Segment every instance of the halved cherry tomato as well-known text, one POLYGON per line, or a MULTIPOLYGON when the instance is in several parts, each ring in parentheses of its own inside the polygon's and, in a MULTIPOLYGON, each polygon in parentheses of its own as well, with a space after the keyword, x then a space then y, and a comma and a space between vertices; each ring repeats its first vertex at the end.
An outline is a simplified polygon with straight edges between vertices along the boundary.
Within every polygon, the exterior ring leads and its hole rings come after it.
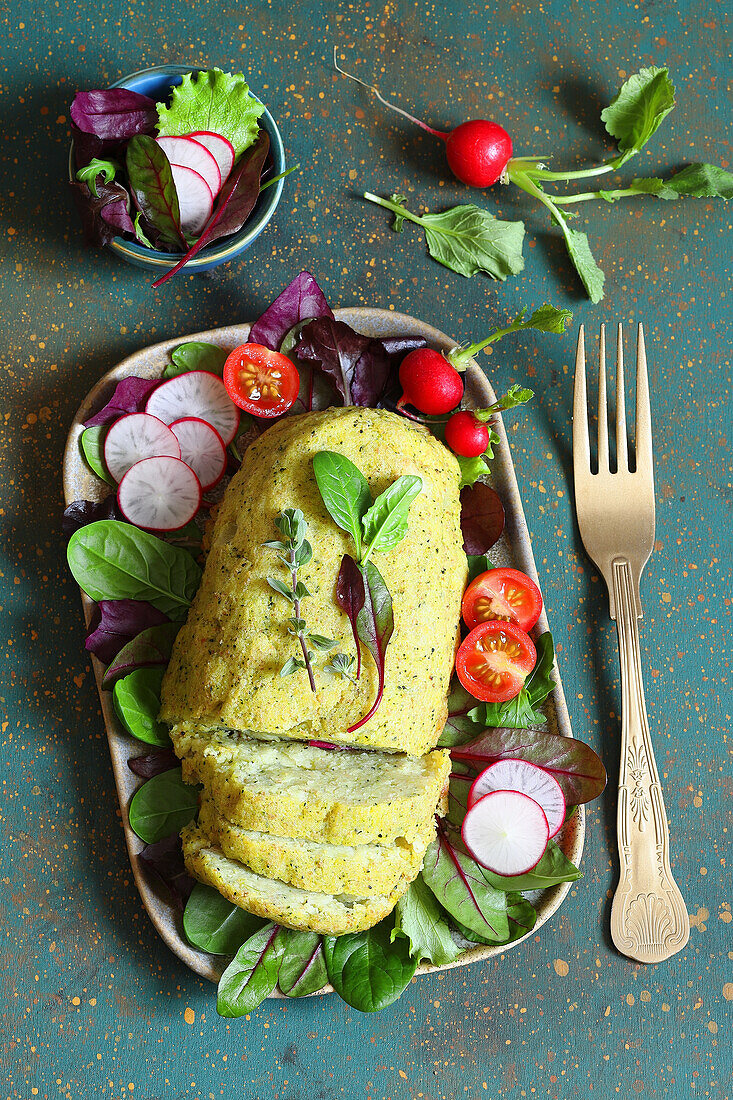
POLYGON ((240 408, 257 417, 272 418, 279 416, 292 407, 298 395, 300 381, 296 367, 287 357, 262 345, 249 343, 236 348, 226 359, 223 370, 223 380, 229 397, 240 408))
POLYGON ((518 695, 528 675, 534 667, 537 659, 535 646, 529 636, 515 624, 495 620, 482 623, 473 629, 459 647, 456 658, 456 672, 463 687, 474 697, 484 702, 504 702, 518 695))
POLYGON ((511 568, 497 568, 478 575, 466 590, 462 602, 462 615, 467 626, 472 629, 480 623, 491 620, 501 620, 513 623, 526 632, 537 622, 542 609, 542 598, 539 590, 533 581, 521 571, 511 568))

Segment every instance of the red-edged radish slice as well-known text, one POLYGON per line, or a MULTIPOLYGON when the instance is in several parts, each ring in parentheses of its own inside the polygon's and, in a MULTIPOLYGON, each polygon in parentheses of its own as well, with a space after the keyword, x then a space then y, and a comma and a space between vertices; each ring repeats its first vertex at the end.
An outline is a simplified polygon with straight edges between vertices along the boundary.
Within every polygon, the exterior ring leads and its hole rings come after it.
POLYGON ((170 429, 176 437, 180 446, 182 460, 192 468, 199 479, 203 491, 213 487, 222 477, 226 468, 226 450, 218 431, 205 421, 195 417, 186 417, 172 423, 170 429))
POLYGON ((489 870, 503 876, 518 876, 531 870, 539 861, 546 850, 549 838, 549 830, 546 816, 540 805, 531 798, 519 792, 506 790, 492 792, 483 796, 466 813, 461 832, 464 843, 475 860, 489 870))
POLYGON ((542 768, 524 760, 513 758, 508 758, 498 761, 482 771, 471 786, 468 797, 469 809, 482 797, 488 793, 498 790, 507 790, 520 792, 530 797, 541 806, 547 818, 550 838, 554 837, 560 829, 565 819, 566 803, 562 790, 555 778, 542 768))
POLYGON ((145 529, 158 531, 175 530, 184 526, 193 519, 201 503, 201 485, 194 471, 179 458, 165 457, 154 457, 141 460, 129 469, 120 483, 118 490, 118 503, 125 517, 130 523, 145 529))
POLYGON ((192 137, 170 137, 164 136, 156 139, 171 164, 192 169, 202 176, 214 196, 219 192, 222 182, 222 178, 218 163, 212 152, 202 143, 192 137))
POLYGON ((213 194, 203 177, 196 171, 191 168, 171 163, 171 170, 179 201, 181 229, 185 235, 194 236, 199 234, 210 218, 213 208, 213 194))
POLYGON ((122 417, 113 423, 106 436, 104 446, 104 458, 106 466, 115 481, 120 482, 127 471, 140 460, 157 456, 181 457, 181 449, 175 434, 158 417, 145 413, 132 413, 122 417))
POLYGON ((234 164, 235 152, 233 145, 224 137, 214 132, 206 131, 197 131, 186 135, 203 145, 212 153, 218 164, 221 176, 221 184, 223 185, 229 175, 234 164))
POLYGON ((184 418, 195 417, 204 420, 218 432, 225 446, 231 442, 235 435, 239 424, 240 412, 229 397, 223 382, 218 376, 206 371, 192 371, 177 376, 163 383, 151 393, 146 405, 146 412, 158 417, 167 425, 184 418))

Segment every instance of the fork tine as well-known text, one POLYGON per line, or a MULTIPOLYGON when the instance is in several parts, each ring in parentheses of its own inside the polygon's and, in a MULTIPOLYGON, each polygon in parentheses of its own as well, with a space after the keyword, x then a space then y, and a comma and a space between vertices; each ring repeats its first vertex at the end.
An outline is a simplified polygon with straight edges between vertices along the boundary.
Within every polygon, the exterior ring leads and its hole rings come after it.
POLYGON ((651 416, 649 390, 643 326, 639 323, 637 338, 637 376, 636 399, 636 470, 645 474, 653 472, 651 416))
POLYGON ((626 471, 628 467, 628 456, 625 399, 624 364, 623 331, 621 322, 619 323, 617 334, 617 372, 616 395, 616 437, 617 471, 626 471))
POLYGON ((576 357, 574 388, 573 427, 573 458, 576 479, 579 473, 588 474, 590 465, 590 452, 588 424, 585 361, 584 327, 582 324, 579 329, 576 357))
POLYGON ((600 329, 599 348, 598 416, 598 471, 609 471, 608 420, 606 379, 606 357, 605 334, 605 324, 602 324, 600 329))

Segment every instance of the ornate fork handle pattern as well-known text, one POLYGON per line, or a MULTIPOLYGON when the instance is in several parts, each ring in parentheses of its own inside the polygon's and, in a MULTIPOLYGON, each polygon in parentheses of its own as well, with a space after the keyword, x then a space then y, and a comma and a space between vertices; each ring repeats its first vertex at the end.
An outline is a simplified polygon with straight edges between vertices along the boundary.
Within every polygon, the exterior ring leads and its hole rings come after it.
POLYGON ((620 880, 613 901, 611 917, 611 935, 618 949, 639 962, 650 963, 662 961, 681 949, 689 938, 689 920, 684 901, 671 872, 667 818, 648 725, 642 676, 635 585, 630 562, 618 557, 612 563, 613 602, 615 606, 619 645, 622 688, 622 734, 617 821, 620 868, 620 880))

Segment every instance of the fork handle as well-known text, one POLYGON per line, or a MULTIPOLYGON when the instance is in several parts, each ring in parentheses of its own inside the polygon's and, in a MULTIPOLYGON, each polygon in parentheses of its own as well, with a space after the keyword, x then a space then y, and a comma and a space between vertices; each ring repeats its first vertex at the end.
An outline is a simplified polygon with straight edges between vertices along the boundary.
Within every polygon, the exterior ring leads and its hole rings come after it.
POLYGON ((612 580, 620 656, 622 692, 622 728, 617 821, 620 879, 613 901, 611 916, 611 936, 620 952, 640 962, 651 963, 662 961, 682 949, 689 937, 689 919, 684 901, 671 872, 667 818, 647 718, 642 674, 635 584, 630 563, 622 558, 612 562, 612 580))

